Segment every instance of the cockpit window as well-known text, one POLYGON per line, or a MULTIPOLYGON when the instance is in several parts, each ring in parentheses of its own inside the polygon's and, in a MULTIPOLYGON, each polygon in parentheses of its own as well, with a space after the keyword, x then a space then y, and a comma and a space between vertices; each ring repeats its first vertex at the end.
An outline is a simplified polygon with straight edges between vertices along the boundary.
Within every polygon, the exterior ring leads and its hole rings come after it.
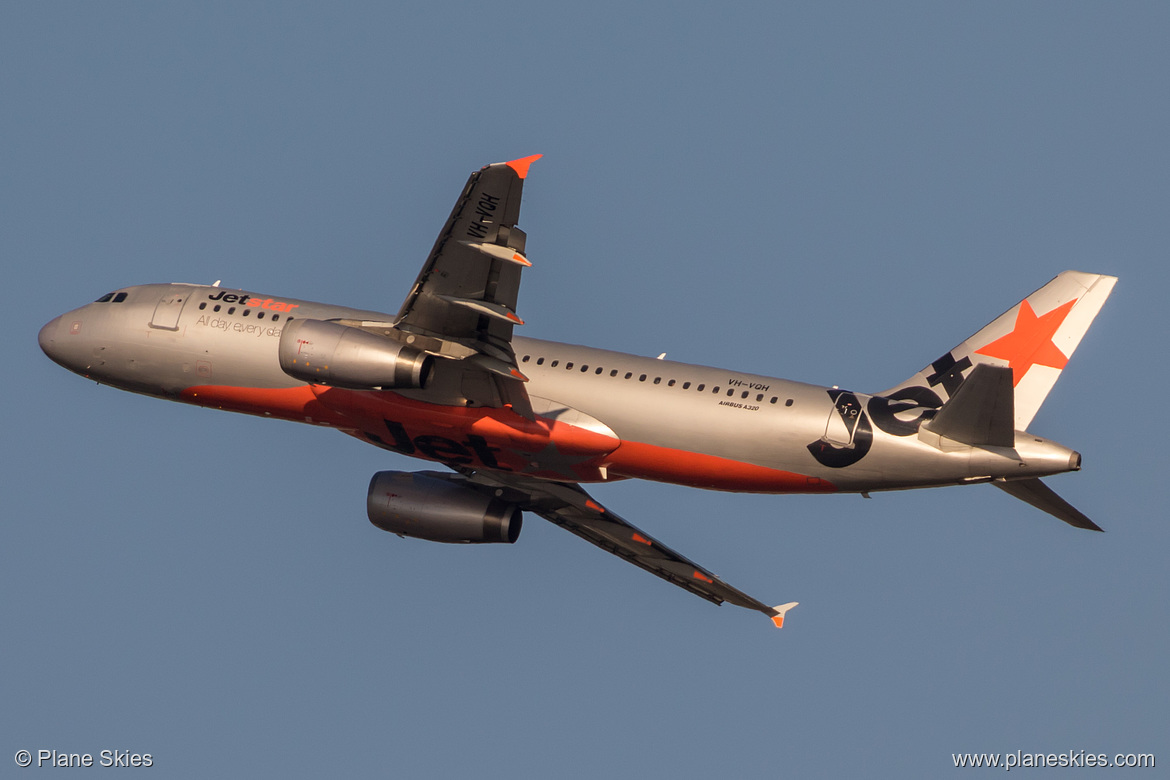
POLYGON ((113 298, 115 294, 113 293, 109 293, 94 301, 100 303, 110 302, 113 298))
POLYGON ((120 303, 124 301, 127 297, 127 292, 119 292, 114 296, 113 301, 115 303, 120 303))

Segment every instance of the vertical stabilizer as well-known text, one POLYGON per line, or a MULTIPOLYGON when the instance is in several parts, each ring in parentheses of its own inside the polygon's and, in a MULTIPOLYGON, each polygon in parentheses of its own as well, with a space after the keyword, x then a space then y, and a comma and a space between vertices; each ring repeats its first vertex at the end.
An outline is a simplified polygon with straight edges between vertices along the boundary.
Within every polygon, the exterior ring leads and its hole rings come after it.
POLYGON ((888 395, 909 388, 929 388, 944 403, 953 397, 975 366, 983 364, 1011 368, 1014 393, 1014 429, 1026 430, 1116 283, 1117 277, 1066 270, 965 341, 907 380, 881 394, 888 395))

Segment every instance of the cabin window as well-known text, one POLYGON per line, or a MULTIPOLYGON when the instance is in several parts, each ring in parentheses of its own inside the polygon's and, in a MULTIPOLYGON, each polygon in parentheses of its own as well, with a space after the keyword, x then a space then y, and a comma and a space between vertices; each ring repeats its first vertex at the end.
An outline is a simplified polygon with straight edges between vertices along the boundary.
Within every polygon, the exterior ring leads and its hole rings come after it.
POLYGON ((700 392, 704 391, 705 387, 705 384, 699 384, 696 389, 696 390, 700 392))
POLYGON ((265 312, 261 311, 257 313, 258 320, 259 319, 263 319, 265 316, 265 312))
POLYGON ((587 364, 583 364, 580 368, 580 372, 584 373, 588 371, 588 366, 587 364))
POLYGON ((207 303, 205 302, 201 302, 198 307, 201 311, 202 310, 206 309, 207 303))
POLYGON ((618 375, 618 371, 615 369, 610 371, 610 377, 615 377, 618 375))
POLYGON ((720 386, 716 386, 714 387, 713 387, 712 391, 714 394, 718 394, 720 390, 720 386))
POLYGON ((559 363, 559 360, 554 360, 550 362, 550 367, 557 367, 559 363))
POLYGON ((786 403, 785 404, 786 407, 791 407, 793 404, 793 399, 787 399, 786 403))
POLYGON ((528 355, 524 355, 521 362, 525 363, 529 362, 530 356, 528 355))
POLYGON ((628 380, 629 379, 633 376, 632 373, 633 372, 627 372, 624 377, 624 378, 628 380))
POLYGON ((235 308, 234 306, 229 308, 227 312, 230 315, 235 313, 235 308))
POLYGON ((741 396, 741 399, 747 399, 749 394, 747 391, 744 391, 741 396))
POLYGON ((639 382, 644 382, 647 378, 647 374, 643 374, 639 376, 639 382))
POLYGON ((600 367, 596 368, 595 373, 597 375, 601 375, 603 372, 603 368, 600 367))
POLYGON ((279 320, 279 314, 273 314, 272 316, 272 320, 275 321, 279 320))
POLYGON ((245 308, 243 312, 243 316, 249 316, 250 314, 250 309, 245 308))
POLYGON ((686 390, 690 388, 691 384, 689 381, 688 382, 684 382, 682 386, 682 389, 686 390))
POLYGON ((543 357, 539 357, 536 362, 537 365, 543 365, 545 358, 543 357))
POLYGON ((763 394, 759 394, 755 397, 757 402, 762 402, 763 398, 764 398, 763 394))
POLYGON ((668 387, 672 387, 676 384, 676 380, 672 379, 668 381, 668 387))
POLYGON ((661 377, 656 377, 653 382, 656 385, 661 383, 661 377))

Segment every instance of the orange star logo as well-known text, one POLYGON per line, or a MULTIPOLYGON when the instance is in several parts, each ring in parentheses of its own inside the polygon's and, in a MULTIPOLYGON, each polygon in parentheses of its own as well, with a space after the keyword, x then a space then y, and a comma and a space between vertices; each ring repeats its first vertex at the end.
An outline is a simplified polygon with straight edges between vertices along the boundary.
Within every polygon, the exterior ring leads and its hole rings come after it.
POLYGON ((1020 305, 1013 331, 977 350, 976 353, 1006 360, 1013 371, 1013 386, 1017 385, 1032 366, 1037 364, 1063 370, 1069 359, 1052 343, 1052 337, 1059 328, 1076 302, 1075 298, 1038 318, 1026 299, 1020 305))

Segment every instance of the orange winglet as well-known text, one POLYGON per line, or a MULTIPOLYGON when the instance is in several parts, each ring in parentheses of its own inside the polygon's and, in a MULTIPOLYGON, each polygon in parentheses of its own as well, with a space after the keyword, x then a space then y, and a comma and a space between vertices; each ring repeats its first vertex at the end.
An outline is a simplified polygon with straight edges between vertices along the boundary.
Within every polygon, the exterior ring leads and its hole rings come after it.
POLYGON ((791 602, 786 604, 780 605, 773 608, 774 615, 770 618, 775 626, 779 629, 783 627, 785 615, 787 611, 798 605, 798 602, 791 602))
POLYGON ((531 164, 542 157, 544 155, 539 154, 510 161, 505 164, 514 170, 520 179, 525 179, 531 164))
POLYGON ((648 546, 652 546, 652 542, 641 535, 637 533, 633 533, 632 540, 648 546))
POLYGON ((693 572, 693 577, 709 584, 713 584, 714 580, 706 576, 697 570, 693 572))
POLYGON ((512 261, 523 266, 528 267, 532 267, 532 263, 523 255, 518 253, 514 253, 512 257, 512 261))
POLYGON ((604 513, 605 511, 603 507, 592 500, 588 499, 585 503, 588 508, 596 512, 600 513, 604 513))

